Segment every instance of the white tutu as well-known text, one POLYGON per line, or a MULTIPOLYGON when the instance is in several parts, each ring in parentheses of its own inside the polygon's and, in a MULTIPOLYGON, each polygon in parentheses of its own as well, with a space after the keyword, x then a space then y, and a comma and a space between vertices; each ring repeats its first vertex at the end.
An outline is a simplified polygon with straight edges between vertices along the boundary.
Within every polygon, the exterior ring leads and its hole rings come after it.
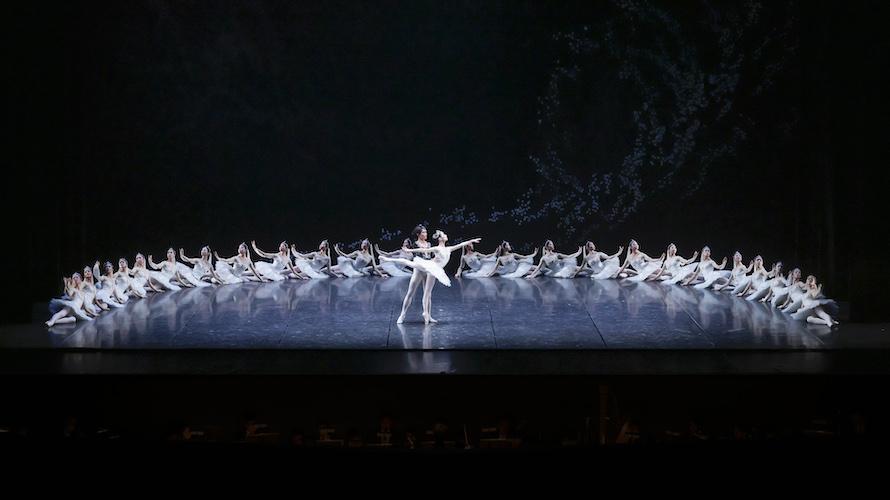
POLYGON ((347 277, 364 277, 370 275, 372 270, 371 266, 367 265, 371 262, 364 259, 356 259, 344 256, 339 256, 337 259, 339 271, 347 277))
POLYGON ((747 300, 752 301, 757 301, 765 298, 770 295, 770 290, 774 294, 785 286, 786 282, 782 276, 777 276, 777 277, 763 281, 757 289, 752 293, 748 295, 747 300))
POLYGON ((403 266, 391 261, 383 261, 381 258, 380 266, 383 271, 392 277, 410 277, 414 273, 407 271, 405 271, 403 266))
POLYGON ((83 310, 84 298, 82 293, 75 293, 75 297, 51 299, 49 310, 54 314, 65 307, 69 307, 78 319, 86 321, 90 321, 94 319, 83 310))
POLYGON ((181 262, 177 262, 177 268, 181 277, 193 285, 201 287, 205 286, 211 285, 201 279, 204 273, 196 266, 195 268, 191 268, 181 262))
POLYGON ((709 260, 704 263, 700 264, 700 276, 702 277, 703 281, 695 286, 695 288, 702 289, 708 288, 717 283, 728 281, 731 272, 719 270, 715 268, 712 260, 709 260))
POLYGON ((497 272, 498 275, 505 278, 520 278, 526 275, 534 266, 533 258, 529 257, 521 259, 516 259, 514 256, 511 261, 503 264, 497 272))
POLYGON ((665 271, 670 277, 663 282, 669 284, 674 284, 678 283, 689 276, 694 273, 699 263, 694 262, 684 265, 680 265, 678 259, 674 264, 670 265, 665 271))
POLYGON ((316 258, 310 259, 297 258, 295 264, 298 269, 314 279, 325 279, 330 277, 329 275, 321 271, 324 267, 328 265, 328 258, 317 257, 316 258))
POLYGON ((545 266, 544 274, 549 277, 558 278, 569 278, 574 275, 578 268, 575 258, 556 258, 545 266))
POLYGON ((115 279, 115 283, 114 286, 117 292, 117 294, 121 302, 124 303, 129 300, 130 285, 130 281, 128 277, 117 276, 115 279))
POLYGON ((801 281, 796 283, 793 283, 776 291, 771 300, 772 306, 778 306, 784 303, 790 296, 792 301, 796 300, 802 296, 804 292, 801 281))
POLYGON ((813 298, 806 294, 801 300, 801 305, 795 312, 791 314, 791 318, 797 320, 802 320, 806 321, 807 317, 816 315, 816 309, 820 306, 832 317, 836 316, 838 311, 838 307, 835 301, 821 296, 817 298, 813 298))
POLYGON ((117 301, 114 295, 114 289, 112 285, 103 283, 101 287, 97 286, 96 289, 96 294, 97 300, 106 304, 113 307, 123 307, 123 304, 117 301))
POLYGON ((588 274, 591 279, 603 280, 604 279, 609 279, 621 268, 620 260, 617 256, 612 258, 604 260, 594 260, 588 259, 587 264, 588 268, 581 272, 588 274))
POLYGON ((495 256, 485 257, 481 259, 478 256, 474 255, 470 258, 464 259, 464 262, 470 267, 470 271, 464 272, 460 276, 473 279, 478 278, 483 278, 488 276, 497 264, 497 257, 495 256))
POLYGON ((92 284, 87 282, 83 282, 83 291, 82 289, 84 307, 89 310, 96 314, 100 313, 100 308, 95 304, 96 298, 96 287, 92 284))
POLYGON ((227 284, 233 284, 242 283, 244 280, 240 276, 240 271, 237 275, 234 267, 225 262, 218 260, 215 265, 217 275, 227 284))
POLYGON ((148 282, 149 278, 148 270, 143 268, 134 268, 134 273, 131 279, 131 287, 143 296, 147 294, 146 286, 148 282))
MULTIPOLYGON (((416 258, 413 260, 409 261, 405 259, 398 259, 393 262, 396 262, 420 271, 426 272, 432 275, 445 286, 451 286, 451 282, 450 279, 441 266, 439 262, 436 262, 430 259, 416 258)), ((393 261, 386 257, 381 257, 381 262, 393 261)))
POLYGON ((648 262, 643 259, 641 255, 635 260, 630 262, 630 267, 637 271, 637 275, 627 278, 630 281, 640 282, 645 280, 653 273, 660 269, 661 265, 661 261, 648 262))
POLYGON ((286 279, 286 277, 280 273, 280 270, 274 264, 263 261, 255 262, 254 266, 261 276, 266 279, 270 281, 282 281, 286 279))
POLYGON ((172 283, 171 280, 174 276, 172 272, 168 272, 165 267, 163 271, 149 271, 149 277, 159 283, 160 283, 163 288, 174 291, 180 290, 182 288, 180 286, 172 283))

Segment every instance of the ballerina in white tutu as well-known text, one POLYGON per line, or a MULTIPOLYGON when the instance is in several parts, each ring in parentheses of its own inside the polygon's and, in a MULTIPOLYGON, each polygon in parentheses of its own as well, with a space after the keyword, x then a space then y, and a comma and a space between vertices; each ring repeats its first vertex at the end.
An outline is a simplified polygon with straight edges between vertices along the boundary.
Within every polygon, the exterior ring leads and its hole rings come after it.
POLYGON ((331 270, 331 258, 328 240, 323 240, 319 245, 317 250, 306 254, 303 254, 297 251, 295 245, 291 244, 291 251, 295 259, 295 263, 294 267, 314 279, 323 279, 331 277, 339 277, 331 270))
POLYGON ((626 271, 629 266, 637 274, 627 279, 631 281, 642 281, 646 280, 657 273, 662 266, 662 262, 666 255, 664 253, 658 258, 653 258, 641 251, 638 242, 632 238, 629 244, 625 261, 624 263, 614 275, 614 277, 619 276, 626 271))
POLYGON ((773 306, 781 310, 788 308, 794 302, 800 299, 806 291, 805 283, 802 280, 802 273, 799 268, 794 268, 789 274, 786 279, 787 285, 775 291, 772 298, 770 299, 773 306))
POLYGON ((72 323, 79 319, 86 321, 92 320, 92 316, 84 308, 84 296, 79 286, 82 279, 80 273, 76 273, 70 278, 63 278, 64 288, 66 298, 52 300, 50 306, 51 310, 57 310, 45 324, 48 328, 57 324, 72 323))
POLYGON ((498 254, 498 250, 486 255, 476 251, 472 243, 464 248, 455 277, 459 278, 462 276, 469 278, 477 278, 487 276, 494 268, 497 263, 498 254), (465 266, 469 271, 462 272, 465 266))
POLYGON ((246 243, 242 242, 238 248, 238 252, 235 256, 228 258, 222 258, 215 251, 214 254, 217 260, 216 265, 216 271, 226 282, 235 283, 250 280, 258 280, 264 282, 269 282, 256 268, 249 256, 249 250, 246 243))
POLYGON ((582 257, 582 264, 578 268, 573 278, 577 276, 588 276, 592 279, 608 279, 612 277, 620 267, 620 261, 619 256, 624 251, 624 246, 619 246, 618 251, 612 255, 608 255, 603 252, 597 251, 595 244, 591 241, 587 241, 584 247, 582 257))
POLYGON ((338 263, 332 270, 336 273, 338 272, 348 277, 362 277, 376 274, 381 277, 386 278, 390 276, 377 266, 371 246, 368 238, 361 241, 360 249, 347 254, 343 252, 339 249, 338 244, 333 246, 338 255, 337 259, 338 263))
POLYGON ((272 262, 258 262, 254 263, 257 270, 265 277, 271 281, 280 281, 292 278, 308 279, 308 276, 302 275, 296 270, 291 260, 291 255, 286 241, 282 241, 279 246, 279 251, 275 253, 264 252, 257 247, 255 240, 252 240, 251 244, 255 252, 260 256, 264 258, 271 259, 272 262))
POLYGON ((581 255, 583 250, 580 246, 577 252, 570 254, 563 254, 555 251, 555 246, 552 240, 547 240, 542 249, 542 256, 538 264, 525 278, 533 278, 543 274, 549 277, 562 278, 570 278, 574 276, 580 268, 577 262, 577 257, 581 255))
POLYGON ((132 276, 133 272, 129 267, 128 262, 125 258, 120 258, 118 264, 118 271, 114 274, 115 280, 115 286, 117 287, 119 295, 131 295, 140 298, 147 298, 146 291, 141 282, 135 281, 132 276))
POLYGON ((155 280, 169 290, 179 290, 181 286, 190 288, 195 286, 183 276, 179 266, 176 260, 176 252, 171 246, 166 253, 166 260, 156 263, 153 260, 152 254, 148 256, 148 265, 156 271, 150 273, 151 278, 155 280), (177 283, 173 284, 174 279, 177 283))
POLYGON ((93 268, 93 276, 96 281, 97 295, 97 300, 111 307, 123 307, 127 300, 127 295, 119 296, 115 283, 113 264, 107 261, 104 266, 106 272, 104 275, 99 272, 99 261, 95 261, 93 268))
POLYGON ((155 292, 160 292, 163 290, 157 287, 151 279, 149 271, 146 266, 146 260, 142 253, 137 253, 134 259, 134 266, 129 269, 129 273, 132 279, 131 286, 144 294, 147 294, 146 286, 155 292))
POLYGON ((84 296, 84 308, 94 316, 98 316, 100 312, 109 310, 109 307, 98 299, 98 291, 95 285, 95 281, 93 275, 93 270, 89 266, 85 266, 83 272, 83 279, 80 285, 80 288, 84 296))
POLYGON ((685 281, 681 282, 684 285, 691 285, 700 275, 704 281, 693 286, 699 289, 705 289, 710 287, 715 283, 727 279, 721 272, 726 266, 728 260, 725 256, 719 266, 711 257, 711 249, 706 245, 702 250, 700 260, 696 269, 685 281))
POLYGON ((733 293, 739 297, 743 297, 757 290, 768 278, 771 274, 765 268, 763 264, 763 258, 758 254, 747 269, 751 273, 745 276, 738 282, 737 286, 733 289, 733 293))
POLYGON ((661 268, 654 279, 665 279, 665 283, 672 284, 676 284, 694 272, 698 264, 695 260, 698 256, 698 251, 695 251, 692 257, 688 259, 683 258, 677 254, 678 251, 675 243, 670 243, 667 249, 667 255, 661 268))
MULTIPOLYGON (((379 256, 385 256, 391 259, 396 258, 400 258, 409 260, 413 259, 413 254, 404 250, 412 245, 410 238, 405 238, 402 243, 402 247, 397 250, 388 252, 381 250, 377 244, 373 245, 379 256)), ((409 277, 413 275, 412 270, 405 270, 406 266, 390 261, 385 262, 381 260, 378 266, 391 277, 409 277)))
MULTIPOLYGON (((400 259, 392 259, 382 256, 381 260, 385 261, 389 260, 413 268, 419 280, 422 276, 424 289, 422 300, 422 315, 426 324, 438 322, 431 315, 431 295, 436 279, 446 286, 451 286, 450 280, 443 267, 449 263, 451 252, 471 244, 478 243, 482 238, 475 238, 450 247, 445 245, 449 238, 442 230, 437 230, 433 236, 439 243, 435 246, 430 246, 426 239, 426 228, 422 228, 418 233, 418 247, 405 250, 416 254, 414 260, 400 259), (417 258, 425 254, 433 254, 434 258, 417 258)), ((413 290, 409 282, 409 290, 403 303, 403 307, 397 322, 399 324, 403 323, 407 309, 412 302, 416 287, 413 290)), ((414 275, 411 282, 415 282, 414 275)))
POLYGON ((832 313, 837 313, 837 305, 834 300, 829 299, 824 296, 822 292, 822 284, 817 284, 815 276, 811 275, 806 278, 806 291, 801 301, 801 307, 795 312, 790 315, 794 320, 805 320, 809 323, 816 324, 821 324, 829 326, 837 325, 838 323, 826 309, 830 309, 832 313))
POLYGON ((532 254, 522 255, 514 253, 512 246, 509 242, 505 241, 500 245, 499 254, 496 264, 486 277, 490 277, 496 274, 502 277, 509 278, 519 278, 525 276, 534 265, 534 257, 538 251, 536 246, 532 254))
POLYGON ((744 265, 742 254, 738 251, 736 251, 733 256, 733 266, 728 276, 726 281, 718 286, 716 285, 712 288, 717 291, 721 291, 726 288, 732 286, 734 291, 745 283, 747 279, 747 274, 754 268, 754 260, 751 261, 748 266, 744 265))
POLYGON ((208 282, 219 284, 226 284, 226 282, 217 274, 211 261, 212 251, 208 245, 201 248, 201 257, 197 258, 191 258, 186 255, 183 248, 180 248, 180 259, 185 262, 193 265, 190 272, 195 279, 204 282, 208 282))
POLYGON ((758 286, 759 287, 745 298, 750 301, 754 301, 767 302, 777 290, 782 289, 791 282, 782 275, 783 263, 780 261, 774 264, 767 279, 758 286))

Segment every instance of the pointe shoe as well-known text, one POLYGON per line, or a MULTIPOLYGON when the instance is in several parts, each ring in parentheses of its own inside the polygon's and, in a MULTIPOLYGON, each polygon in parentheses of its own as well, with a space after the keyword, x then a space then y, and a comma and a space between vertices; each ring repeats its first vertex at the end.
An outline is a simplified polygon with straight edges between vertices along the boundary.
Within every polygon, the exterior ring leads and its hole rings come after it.
POLYGON ((425 321, 425 324, 433 323, 437 323, 437 320, 436 320, 429 315, 430 314, 423 313, 422 315, 425 321))
POLYGON ((397 320, 397 324, 402 324, 404 321, 404 315, 400 315, 397 320))

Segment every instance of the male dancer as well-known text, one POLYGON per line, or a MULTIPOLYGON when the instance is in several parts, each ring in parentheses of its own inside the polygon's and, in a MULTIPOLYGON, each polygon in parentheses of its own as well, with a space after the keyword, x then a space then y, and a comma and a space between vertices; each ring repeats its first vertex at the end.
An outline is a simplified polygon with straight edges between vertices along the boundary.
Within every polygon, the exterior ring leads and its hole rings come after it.
MULTIPOLYGON (((407 310, 411 304, 418 288, 427 280, 428 273, 418 267, 414 267, 413 271, 409 284, 408 291, 404 299, 400 315, 397 320, 397 324, 403 324, 407 310)), ((430 248, 430 244, 427 240, 427 229, 422 225, 417 225, 412 232, 415 239, 412 244, 412 248, 423 249, 430 248)), ((434 255, 430 252, 421 252, 414 255, 415 259, 419 258, 430 259, 434 255)))

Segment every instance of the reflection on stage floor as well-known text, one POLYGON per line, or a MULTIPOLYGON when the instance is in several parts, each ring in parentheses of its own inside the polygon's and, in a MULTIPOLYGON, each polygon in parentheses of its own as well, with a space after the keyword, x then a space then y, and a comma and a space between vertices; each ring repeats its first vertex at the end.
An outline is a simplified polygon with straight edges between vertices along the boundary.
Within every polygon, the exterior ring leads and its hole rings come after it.
POLYGON ((731 294, 660 283, 578 279, 454 279, 451 288, 437 284, 433 293, 433 316, 439 323, 425 325, 420 313, 420 290, 402 325, 396 322, 409 280, 365 278, 255 283, 197 288, 151 295, 146 299, 131 299, 125 307, 102 314, 97 320, 47 328, 37 323, 26 328, 5 328, 0 340, 3 347, 110 348, 123 349, 369 349, 374 350, 515 349, 820 349, 845 346, 848 324, 830 328, 795 320, 765 303, 747 301, 731 294))

